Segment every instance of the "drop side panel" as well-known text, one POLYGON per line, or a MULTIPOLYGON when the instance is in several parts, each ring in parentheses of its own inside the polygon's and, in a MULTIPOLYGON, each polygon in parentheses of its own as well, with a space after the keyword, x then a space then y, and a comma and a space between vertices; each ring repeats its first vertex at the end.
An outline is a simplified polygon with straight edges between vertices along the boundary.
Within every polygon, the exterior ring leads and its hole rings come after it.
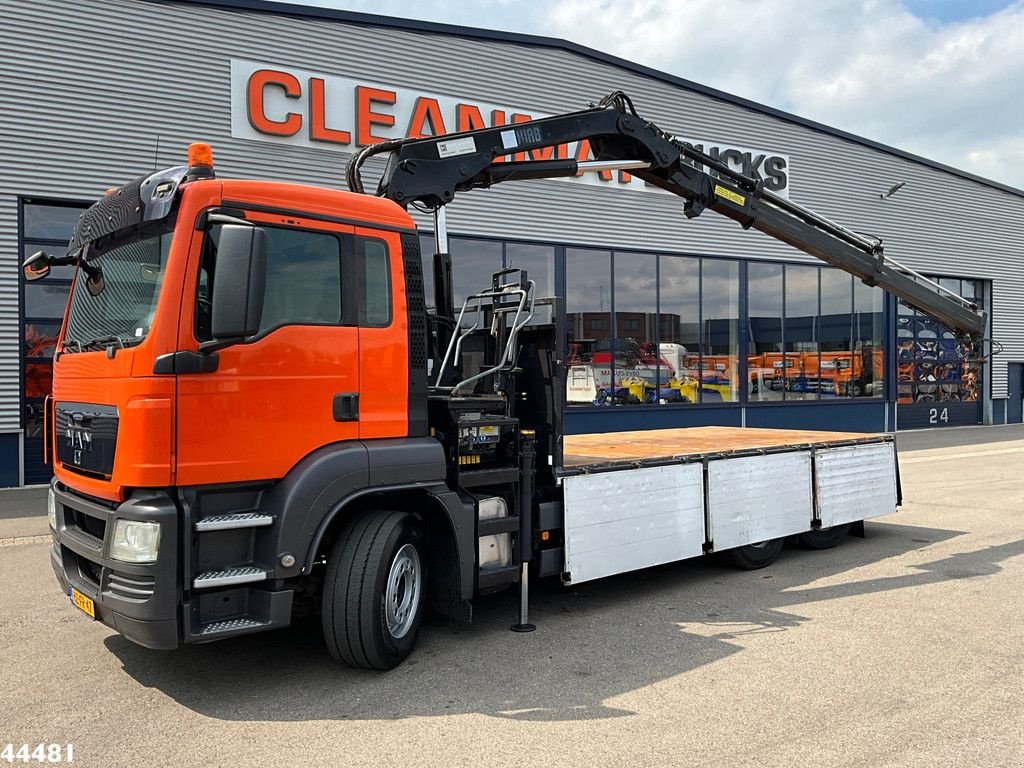
POLYGON ((862 520, 896 512, 897 492, 895 446, 891 441, 886 443, 857 445, 817 450, 815 457, 818 517, 823 528, 862 520))
POLYGON ((709 461, 708 467, 708 536, 716 552, 810 530, 814 513, 812 495, 811 452, 801 451, 709 461))
POLYGON ((701 464, 681 464, 572 476, 564 479, 565 530, 565 569, 568 583, 577 583, 701 555, 704 541, 703 472, 701 464))

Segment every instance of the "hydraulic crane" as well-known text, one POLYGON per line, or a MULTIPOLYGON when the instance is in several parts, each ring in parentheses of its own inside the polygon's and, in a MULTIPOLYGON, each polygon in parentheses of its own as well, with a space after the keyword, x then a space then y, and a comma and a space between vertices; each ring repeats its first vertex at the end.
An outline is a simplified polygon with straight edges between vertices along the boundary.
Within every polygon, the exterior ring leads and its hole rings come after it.
POLYGON ((676 138, 637 114, 628 95, 615 91, 587 110, 514 124, 426 138, 393 140, 370 146, 353 155, 346 171, 350 190, 365 193, 360 170, 368 158, 383 153, 391 153, 376 193, 403 206, 418 205, 435 211, 440 250, 435 265, 436 306, 439 316, 452 315, 450 261, 444 252, 443 209, 459 192, 490 187, 501 182, 574 176, 587 170, 626 170, 646 182, 684 198, 686 218, 694 218, 709 210, 738 222, 743 227, 758 230, 849 273, 871 286, 879 286, 951 329, 979 356, 986 327, 986 315, 979 307, 885 255, 881 239, 855 232, 764 188, 761 180, 743 175, 717 159, 676 138), (581 140, 589 141, 595 160, 560 159, 516 161, 507 156, 554 147, 581 140))

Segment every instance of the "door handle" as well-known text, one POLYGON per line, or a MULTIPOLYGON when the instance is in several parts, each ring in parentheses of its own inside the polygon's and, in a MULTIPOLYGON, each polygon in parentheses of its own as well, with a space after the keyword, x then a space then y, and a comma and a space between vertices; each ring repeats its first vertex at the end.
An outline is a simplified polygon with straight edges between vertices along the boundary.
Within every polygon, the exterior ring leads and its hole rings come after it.
POLYGON ((335 421, 339 422, 354 421, 358 421, 358 393, 337 393, 333 399, 333 416, 335 421))

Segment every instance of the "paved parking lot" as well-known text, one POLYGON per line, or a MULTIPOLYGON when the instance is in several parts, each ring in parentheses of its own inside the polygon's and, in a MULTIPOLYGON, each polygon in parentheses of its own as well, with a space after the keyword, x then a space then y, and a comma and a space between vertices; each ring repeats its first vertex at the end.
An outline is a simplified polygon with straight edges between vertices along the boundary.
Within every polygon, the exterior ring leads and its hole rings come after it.
POLYGON ((678 564, 565 590, 554 584, 534 591, 535 634, 517 636, 506 629, 515 615, 513 594, 478 601, 476 623, 464 628, 433 619, 424 629, 418 651, 401 668, 386 674, 351 671, 333 664, 322 645, 317 624, 165 654, 139 648, 74 611, 57 589, 47 558, 46 522, 26 495, 0 491, 0 743, 74 742, 76 764, 84 766, 527 765, 896 766, 1021 766, 1024 753, 1024 430, 957 430, 900 437, 905 507, 830 552, 787 551, 765 571, 736 572, 709 560, 678 564))

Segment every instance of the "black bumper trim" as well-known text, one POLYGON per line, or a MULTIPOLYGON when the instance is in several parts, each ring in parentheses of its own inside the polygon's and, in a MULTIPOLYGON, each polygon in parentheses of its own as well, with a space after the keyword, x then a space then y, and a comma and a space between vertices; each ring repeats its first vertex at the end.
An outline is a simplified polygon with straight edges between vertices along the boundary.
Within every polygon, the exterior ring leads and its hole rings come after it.
POLYGON ((58 506, 57 525, 51 550, 51 563, 64 594, 72 586, 94 601, 97 619, 134 642, 149 648, 166 649, 176 648, 181 644, 179 570, 178 565, 179 515, 176 503, 166 492, 153 490, 139 491, 115 508, 108 508, 70 492, 54 480, 51 485, 58 506), (156 562, 151 564, 124 563, 110 558, 110 545, 115 525, 119 519, 160 522, 161 527, 160 546, 156 562), (153 580, 153 595, 144 598, 121 596, 109 590, 109 577, 114 573, 153 580), (70 520, 70 510, 104 521, 104 537, 87 543, 70 520))

